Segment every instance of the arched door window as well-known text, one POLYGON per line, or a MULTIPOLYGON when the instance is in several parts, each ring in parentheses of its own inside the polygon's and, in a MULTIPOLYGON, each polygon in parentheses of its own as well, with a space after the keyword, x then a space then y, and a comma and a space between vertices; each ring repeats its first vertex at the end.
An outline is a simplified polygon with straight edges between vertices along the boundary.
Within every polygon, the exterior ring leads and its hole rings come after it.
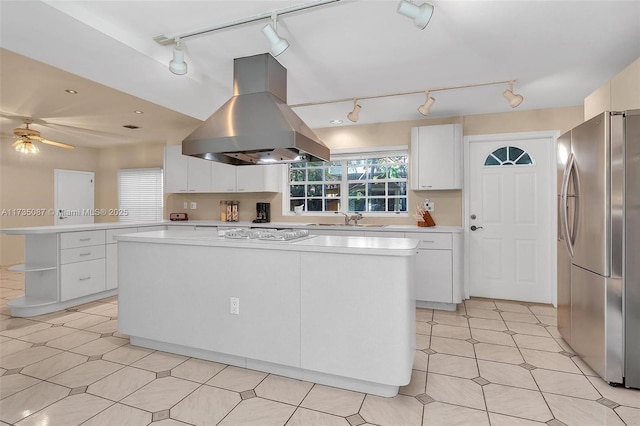
POLYGON ((487 166, 501 166, 524 165, 532 165, 534 164, 529 154, 520 148, 512 146, 506 146, 497 149, 486 157, 484 165, 487 166))

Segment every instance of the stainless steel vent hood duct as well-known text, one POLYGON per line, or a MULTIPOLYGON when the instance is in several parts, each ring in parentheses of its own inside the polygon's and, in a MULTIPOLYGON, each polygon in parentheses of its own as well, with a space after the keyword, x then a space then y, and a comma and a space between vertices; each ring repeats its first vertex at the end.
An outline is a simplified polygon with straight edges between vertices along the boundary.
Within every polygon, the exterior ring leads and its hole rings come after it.
POLYGON ((237 165, 263 164, 302 161, 328 161, 330 157, 329 149, 300 118, 296 115, 286 103, 287 80, 286 69, 269 54, 234 59, 234 96, 228 101, 182 142, 182 154, 237 165))

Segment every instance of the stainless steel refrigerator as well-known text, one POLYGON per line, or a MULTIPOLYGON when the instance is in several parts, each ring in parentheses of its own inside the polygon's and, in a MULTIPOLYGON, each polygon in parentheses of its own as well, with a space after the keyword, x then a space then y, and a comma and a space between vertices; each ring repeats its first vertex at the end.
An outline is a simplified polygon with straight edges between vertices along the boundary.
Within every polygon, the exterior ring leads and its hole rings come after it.
POLYGON ((640 388, 640 110, 620 112, 605 112, 576 127, 558 139, 558 214, 559 218, 558 241, 558 328, 563 337, 580 357, 606 381, 613 384, 623 383, 628 387, 640 388))

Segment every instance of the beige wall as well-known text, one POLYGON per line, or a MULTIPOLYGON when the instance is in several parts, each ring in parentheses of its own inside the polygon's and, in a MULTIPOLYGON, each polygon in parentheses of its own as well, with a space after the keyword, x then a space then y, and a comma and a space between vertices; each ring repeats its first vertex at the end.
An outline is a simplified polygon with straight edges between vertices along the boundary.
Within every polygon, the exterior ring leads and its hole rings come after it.
MULTIPOLYGON (((17 152, 5 140, 0 146, 0 212, 0 228, 42 226, 54 224, 54 215, 48 214, 37 216, 11 215, 10 209, 54 209, 54 169, 93 171, 97 170, 99 154, 96 149, 79 147, 70 150, 39 144, 40 152, 35 155, 24 155, 17 152)), ((0 237, 0 264, 5 265, 23 262, 24 240, 22 236, 2 235, 0 237)))
MULTIPOLYGON (((77 148, 71 151, 44 146, 40 154, 33 157, 20 156, 6 144, 2 144, 0 163, 0 209, 27 208, 53 208, 53 172, 54 168, 96 171, 95 208, 117 208, 117 169, 125 168, 162 167, 164 143, 131 146, 124 146, 102 149, 77 148)), ((416 126, 453 123, 462 123, 465 135, 557 130, 563 132, 582 122, 583 107, 575 107, 492 114, 367 125, 361 125, 316 129, 317 134, 332 149, 401 145, 410 145, 410 128, 416 126)), ((186 209, 191 219, 210 220, 219 220, 219 201, 224 200, 240 200, 240 220, 252 220, 255 216, 255 202, 271 202, 272 221, 326 222, 341 221, 338 217, 324 218, 304 216, 283 216, 281 210, 282 194, 264 194, 166 194, 165 199, 165 218, 171 212, 184 212, 183 202, 197 201, 197 210, 186 209)), ((433 217, 438 225, 462 225, 462 190, 450 191, 409 191, 409 209, 426 198, 434 200, 436 207, 433 217)), ((1 235, 0 240, 0 264, 5 265, 23 262, 23 237, 1 235)), ((0 216, 0 228, 49 225, 53 224, 53 217, 47 216, 41 218, 0 216)), ((414 224, 412 217, 398 218, 366 218, 367 223, 414 224)), ((102 217, 95 220, 108 221, 116 218, 102 217)))

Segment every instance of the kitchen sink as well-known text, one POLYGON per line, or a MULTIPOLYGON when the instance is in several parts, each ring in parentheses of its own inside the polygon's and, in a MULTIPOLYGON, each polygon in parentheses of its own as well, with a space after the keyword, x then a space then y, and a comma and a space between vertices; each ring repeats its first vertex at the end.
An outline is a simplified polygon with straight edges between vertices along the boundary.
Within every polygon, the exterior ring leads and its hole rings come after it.
POLYGON ((374 227, 381 228, 386 226, 387 225, 373 224, 353 224, 345 225, 347 224, 325 223, 314 223, 312 224, 307 224, 310 226, 317 226, 338 227, 347 227, 351 228, 358 227, 374 227))

